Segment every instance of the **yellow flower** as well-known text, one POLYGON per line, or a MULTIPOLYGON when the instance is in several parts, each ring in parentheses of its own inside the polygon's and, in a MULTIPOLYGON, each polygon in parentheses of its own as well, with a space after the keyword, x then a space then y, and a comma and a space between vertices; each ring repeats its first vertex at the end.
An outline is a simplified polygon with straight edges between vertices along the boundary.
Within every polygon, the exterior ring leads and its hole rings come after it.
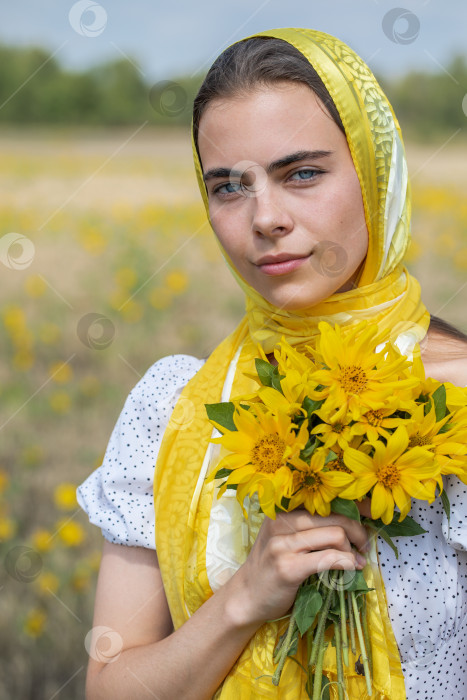
POLYGON ((133 268, 129 267, 122 267, 117 270, 114 275, 114 279, 118 286, 124 288, 125 290, 133 288, 136 284, 138 280, 138 276, 136 272, 133 268))
POLYGON ((34 584, 38 587, 40 592, 43 593, 53 592, 54 593, 58 590, 60 582, 59 578, 55 574, 51 572, 41 572, 41 574, 35 579, 34 584))
POLYGON ((329 516, 331 508, 330 503, 344 487, 349 485, 354 477, 337 470, 323 471, 327 450, 322 449, 314 451, 309 464, 299 458, 293 459, 293 465, 297 468, 293 473, 294 492, 289 503, 288 510, 292 510, 303 504, 311 514, 317 513, 322 516, 329 516))
POLYGON ((61 519, 57 524, 58 534, 64 544, 69 547, 75 547, 80 545, 84 540, 84 532, 81 526, 77 523, 71 521, 67 522, 61 519))
POLYGON ((52 409, 56 412, 62 414, 68 412, 71 406, 71 399, 68 393, 64 391, 57 391, 53 392, 49 398, 49 402, 52 409))
POLYGON ((8 474, 4 469, 0 469, 0 493, 2 493, 8 488, 10 481, 8 474))
POLYGON ((72 576, 70 581, 72 589, 78 592, 82 592, 86 590, 89 586, 91 578, 91 572, 83 566, 79 566, 75 571, 72 576))
POLYGON ((32 536, 32 544, 34 548, 40 552, 45 552, 49 550, 52 546, 52 534, 48 530, 42 529, 38 529, 32 536))
POLYGON ((289 370, 295 370, 302 376, 307 376, 317 369, 317 367, 311 357, 304 352, 300 352, 292 346, 283 338, 274 350, 274 355, 277 362, 280 374, 285 375, 287 374, 289 370))
POLYGON ((159 287, 152 290, 149 296, 149 300, 151 305, 158 310, 162 310, 167 308, 171 305, 172 301, 172 293, 168 289, 163 287, 159 287))
POLYGON ((25 284, 25 290, 28 295, 34 298, 42 296, 46 290, 47 286, 42 277, 38 275, 31 275, 26 278, 25 284))
MULTIPOLYGON (((218 498, 224 493, 228 485, 236 485, 238 501, 243 504, 244 498, 256 492, 263 512, 271 518, 275 519, 275 506, 280 507, 283 496, 289 497, 292 493, 293 483, 292 472, 287 465, 290 460, 298 456, 307 443, 308 435, 306 420, 302 425, 297 435, 293 429, 294 425, 288 415, 283 411, 270 412, 259 404, 254 404, 248 411, 239 405, 234 410, 233 419, 238 431, 226 431, 222 436, 212 441, 222 445, 230 453, 221 459, 216 471, 212 473, 210 478, 214 478, 217 471, 224 468, 232 471, 219 490, 218 498)), ((220 425, 218 430, 225 431, 220 425)))
POLYGON ((84 249, 94 255, 100 255, 109 243, 98 227, 89 227, 82 231, 81 230, 79 235, 80 241, 84 249))
POLYGON ((418 386, 419 378, 405 374, 409 367, 407 359, 399 354, 387 344, 378 354, 372 349, 379 344, 377 325, 363 322, 343 337, 341 328, 336 325, 334 329, 328 323, 322 322, 318 325, 321 332, 317 351, 311 350, 321 362, 323 369, 318 370, 311 375, 311 380, 322 386, 321 390, 310 391, 310 397, 316 400, 327 399, 324 405, 329 410, 338 409, 336 419, 341 420, 348 410, 357 419, 361 414, 363 407, 375 410, 384 406, 388 397, 396 391, 418 386))
POLYGON ((311 430, 311 434, 317 435, 322 443, 324 448, 334 449, 336 442, 341 449, 345 449, 351 441, 355 434, 358 434, 353 425, 349 425, 350 420, 350 416, 339 417, 339 411, 333 410, 332 413, 318 409, 315 413, 325 422, 319 424, 311 430))
POLYGON ((390 417, 397 409, 399 405, 397 398, 387 398, 387 406, 376 409, 369 409, 358 418, 357 417, 353 426, 353 434, 358 434, 362 435, 366 434, 368 441, 373 444, 382 436, 387 440, 390 434, 387 429, 395 428, 402 423, 402 419, 397 417, 390 417))
POLYGON ((282 393, 272 387, 262 386, 258 390, 257 394, 263 403, 271 410, 280 410, 292 416, 302 410, 302 402, 306 395, 306 387, 303 383, 301 374, 296 370, 290 369, 280 382, 282 393))
POLYGON ((71 379, 73 375, 73 370, 69 363, 64 363, 59 361, 52 364, 49 368, 49 374, 52 380, 57 383, 62 384, 68 383, 71 379))
POLYGON ((408 449, 409 437, 406 428, 401 425, 388 439, 386 447, 381 440, 375 444, 373 457, 353 448, 348 448, 344 453, 344 462, 357 477, 354 482, 339 495, 346 499, 360 499, 372 489, 371 502, 371 514, 374 519, 381 518, 385 524, 390 523, 393 517, 395 503, 401 512, 399 521, 403 520, 411 509, 411 497, 432 502, 433 498, 432 490, 422 481, 438 477, 439 467, 432 453, 419 446, 408 449))
POLYGON ((17 529, 17 525, 15 521, 10 518, 0 516, 0 541, 5 541, 12 538, 16 533, 17 529))
POLYGON ((33 608, 27 615, 23 625, 23 630, 29 637, 36 638, 42 635, 43 631, 47 618, 46 614, 43 609, 37 608, 33 608))
POLYGON ((167 286, 170 290, 176 294, 180 294, 184 292, 188 285, 188 277, 186 273, 182 270, 174 270, 167 275, 165 279, 167 286))
POLYGON ((65 510, 72 510, 77 507, 76 490, 76 484, 65 482, 56 487, 54 491, 54 500, 56 507, 65 510))

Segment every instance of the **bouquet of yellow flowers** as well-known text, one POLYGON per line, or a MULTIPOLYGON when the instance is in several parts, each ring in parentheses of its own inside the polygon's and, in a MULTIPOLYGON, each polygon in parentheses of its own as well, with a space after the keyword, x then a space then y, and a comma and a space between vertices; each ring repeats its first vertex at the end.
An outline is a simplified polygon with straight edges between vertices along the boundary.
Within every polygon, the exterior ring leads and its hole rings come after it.
MULTIPOLYGON (((439 496, 449 519, 449 502, 443 487, 442 475, 454 474, 467 484, 467 393, 460 388, 425 377, 421 359, 411 362, 389 342, 382 342, 376 323, 361 322, 345 335, 340 327, 322 322, 316 348, 307 347, 306 353, 297 351, 284 340, 275 347, 273 363, 264 354, 256 360, 257 391, 226 403, 206 404, 208 417, 222 435, 212 441, 222 444, 225 453, 208 479, 224 479, 217 496, 233 488, 245 514, 244 500, 256 494, 262 512, 273 519, 277 512, 303 508, 323 516, 336 512, 361 521, 356 502, 371 497, 371 518, 364 518, 362 522, 385 539, 398 555, 392 537, 426 532, 409 516, 412 497, 431 503, 439 496)), ((322 573, 311 576, 299 587, 287 629, 275 649, 274 661, 277 665, 272 681, 277 686, 286 660, 297 652, 299 637, 305 637, 308 651, 307 692, 313 700, 323 697, 328 679, 322 673, 323 656, 330 641, 335 648, 339 700, 345 696, 344 667, 349 665, 349 646, 359 663, 371 697, 371 652, 366 615, 366 594, 369 590, 362 572, 329 571, 324 585, 322 573)))

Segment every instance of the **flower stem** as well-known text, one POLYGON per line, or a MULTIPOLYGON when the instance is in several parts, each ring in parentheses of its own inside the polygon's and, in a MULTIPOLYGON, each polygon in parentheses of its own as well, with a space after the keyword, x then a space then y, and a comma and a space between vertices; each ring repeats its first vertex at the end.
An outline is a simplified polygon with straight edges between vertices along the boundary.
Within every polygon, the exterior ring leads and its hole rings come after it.
POLYGON ((339 590, 340 616, 341 635, 343 656, 345 666, 348 667, 349 663, 348 645, 347 626, 347 621, 345 601, 345 593, 343 587, 344 576, 341 574, 339 590))
POLYGON ((373 672, 373 665, 372 652, 368 625, 367 612, 367 598, 365 594, 363 597, 362 620, 364 637, 366 646, 368 653, 369 663, 371 675, 373 672))
POLYGON ((359 642, 367 687, 367 694, 371 697, 372 692, 371 681, 371 677, 366 649, 363 635, 355 592, 353 591, 350 593, 352 605, 359 642))
POLYGON ((324 604, 320 611, 318 621, 309 659, 309 665, 311 666, 317 662, 318 652, 320 652, 323 642, 325 625, 331 604, 333 592, 333 588, 329 588, 328 592, 327 592, 324 604))
POLYGON ((352 613, 350 597, 350 592, 347 596, 347 601, 349 616, 349 626, 351 645, 351 650, 354 656, 356 654, 356 648, 355 627, 354 618, 352 613))
POLYGON ((336 653, 337 680, 338 682, 338 700, 344 700, 344 679, 342 657, 343 648, 342 645, 341 630, 340 625, 335 623, 334 626, 335 643, 336 653))
POLYGON ((290 649, 293 636, 296 627, 295 618, 295 614, 294 609, 291 615, 287 632, 285 639, 280 649, 279 660, 278 665, 273 675, 272 680, 273 685, 277 686, 279 683, 281 674, 290 649))
POLYGON ((315 672, 314 676, 313 693, 312 700, 321 700, 322 675, 323 662, 324 656, 328 643, 322 640, 317 657, 315 672))

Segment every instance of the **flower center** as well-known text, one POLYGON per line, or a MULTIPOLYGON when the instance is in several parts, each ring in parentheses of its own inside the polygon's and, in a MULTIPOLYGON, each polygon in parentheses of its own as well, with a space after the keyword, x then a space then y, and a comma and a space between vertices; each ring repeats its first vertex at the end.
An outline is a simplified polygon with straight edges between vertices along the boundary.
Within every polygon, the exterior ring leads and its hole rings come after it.
POLYGON ((382 409, 374 409, 376 410, 371 410, 366 413, 366 418, 369 425, 376 427, 380 426, 384 417, 382 409))
POLYGON ((270 434, 262 437, 257 441, 250 454, 252 462, 261 472, 272 473, 282 466, 284 452, 287 444, 276 434, 270 434))
POLYGON ((418 432, 417 432, 410 438, 408 447, 410 448, 416 446, 420 446, 429 445, 432 443, 431 442, 428 436, 423 436, 418 432))
POLYGON ((311 472, 307 473, 303 472, 298 475, 298 483, 301 488, 305 488, 310 492, 317 492, 322 484, 322 481, 319 474, 311 472))
POLYGON ((377 477, 380 483, 381 483, 388 488, 392 488, 398 484, 400 479, 399 471, 396 465, 392 464, 388 464, 380 468, 377 473, 377 477))
POLYGON ((366 373, 360 366, 349 366, 341 368, 340 377, 340 382, 342 387, 346 393, 360 394, 367 386, 368 380, 366 373))
POLYGON ((341 457, 339 457, 334 460, 330 461, 327 465, 327 466, 330 470, 343 472, 351 474, 351 470, 346 466, 341 457))
POLYGON ((340 433, 343 431, 344 427, 344 425, 340 423, 335 423, 333 426, 332 431, 336 433, 340 433))

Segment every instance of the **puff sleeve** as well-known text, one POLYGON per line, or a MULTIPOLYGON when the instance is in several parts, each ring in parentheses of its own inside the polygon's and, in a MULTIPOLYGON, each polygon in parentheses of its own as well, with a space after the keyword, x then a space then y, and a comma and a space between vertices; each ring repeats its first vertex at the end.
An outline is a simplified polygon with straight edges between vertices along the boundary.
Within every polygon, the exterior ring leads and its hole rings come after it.
POLYGON ((155 529, 153 499, 153 483, 155 464, 160 444, 172 411, 183 388, 201 367, 204 361, 189 355, 173 355, 162 358, 150 367, 128 396, 110 438, 102 464, 83 482, 77 487, 77 503, 88 515, 90 522, 101 528, 102 534, 108 542, 155 549, 155 529))

